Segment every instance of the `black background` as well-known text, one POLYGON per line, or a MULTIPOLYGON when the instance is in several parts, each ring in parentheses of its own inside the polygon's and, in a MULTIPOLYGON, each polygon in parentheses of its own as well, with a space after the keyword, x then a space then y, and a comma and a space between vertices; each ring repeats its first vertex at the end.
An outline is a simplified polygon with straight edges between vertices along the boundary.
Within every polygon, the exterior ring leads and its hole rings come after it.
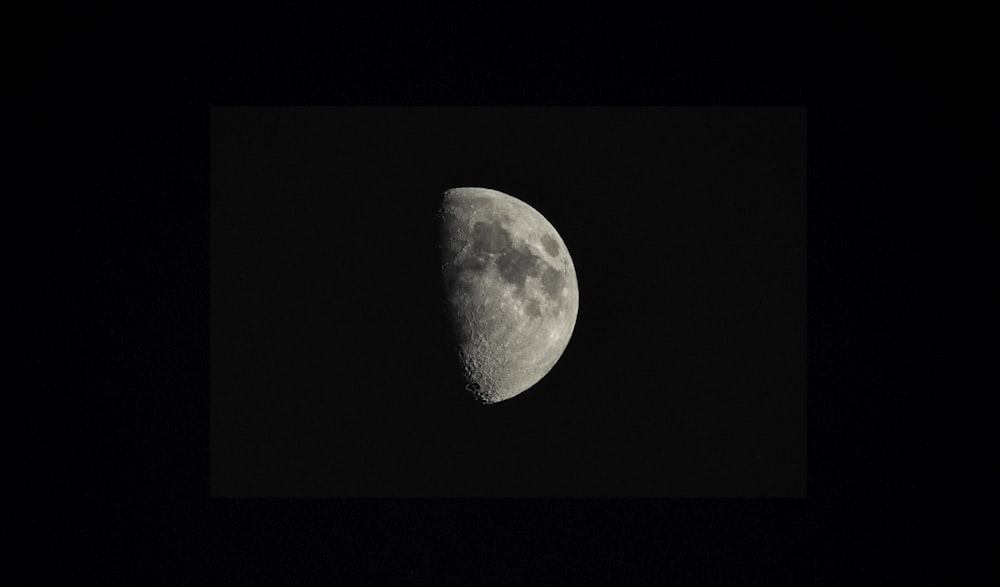
POLYGON ((784 584, 965 583, 995 575, 989 536, 995 494, 987 448, 997 420, 977 368, 989 363, 973 335, 980 320, 994 232, 977 227, 994 162, 997 119, 989 66, 990 19, 973 11, 910 6, 907 11, 810 7, 801 11, 671 6, 669 13, 595 4, 563 10, 530 8, 334 7, 326 14, 308 14, 293 7, 248 6, 222 15, 146 6, 129 11, 84 4, 22 16, 3 41, 6 45, 12 194, 4 208, 23 247, 10 250, 11 292, 31 303, 10 307, 15 345, 8 418, 12 421, 9 571, 14 583, 240 584, 301 582, 478 583, 784 584), (808 463, 806 499, 227 499, 210 497, 209 269, 210 109, 213 105, 387 105, 808 105, 808 463))
POLYGON ((805 108, 479 108, 215 108, 212 115, 212 495, 219 496, 805 497, 806 159, 805 108), (451 359, 440 307, 436 212, 444 188, 468 185, 493 187, 525 199, 555 223, 573 256, 581 286, 581 310, 572 342, 551 374, 523 395, 490 407, 470 406, 451 359))

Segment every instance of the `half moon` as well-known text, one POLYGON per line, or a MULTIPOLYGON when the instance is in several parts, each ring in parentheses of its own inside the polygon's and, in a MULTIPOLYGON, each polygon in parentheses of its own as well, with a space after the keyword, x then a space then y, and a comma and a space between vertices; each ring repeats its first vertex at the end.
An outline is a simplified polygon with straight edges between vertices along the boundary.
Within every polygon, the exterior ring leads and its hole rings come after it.
POLYGON ((579 296, 575 268, 564 241, 555 229, 538 211, 519 199, 495 190, 475 186, 445 190, 439 212, 442 271, 447 304, 467 389, 479 402, 491 404, 516 396, 534 385, 551 370, 566 349, 576 324, 579 296))

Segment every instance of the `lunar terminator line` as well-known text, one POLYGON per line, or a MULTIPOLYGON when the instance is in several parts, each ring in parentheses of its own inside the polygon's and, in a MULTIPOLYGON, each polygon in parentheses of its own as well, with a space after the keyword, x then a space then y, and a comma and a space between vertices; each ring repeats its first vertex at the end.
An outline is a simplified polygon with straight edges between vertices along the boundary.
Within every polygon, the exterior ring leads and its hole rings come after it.
POLYGON ((514 397, 534 385, 551 370, 566 348, 574 329, 578 311, 579 295, 575 268, 564 242, 553 226, 536 210, 517 198, 489 188, 465 187, 445 190, 439 212, 442 270, 448 306, 467 389, 482 403, 491 404, 514 397))

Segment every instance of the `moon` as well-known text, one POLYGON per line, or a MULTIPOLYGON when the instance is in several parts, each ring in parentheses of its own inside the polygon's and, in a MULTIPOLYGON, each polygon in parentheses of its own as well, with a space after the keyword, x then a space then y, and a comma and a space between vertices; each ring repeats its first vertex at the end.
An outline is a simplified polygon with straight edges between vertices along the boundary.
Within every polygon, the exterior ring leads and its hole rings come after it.
POLYGON ((462 187, 445 190, 439 211, 441 265, 447 308, 467 389, 480 403, 491 404, 512 398, 533 386, 550 371, 566 349, 575 327, 579 304, 578 284, 575 268, 564 241, 549 221, 525 202, 496 190, 479 187, 462 187))

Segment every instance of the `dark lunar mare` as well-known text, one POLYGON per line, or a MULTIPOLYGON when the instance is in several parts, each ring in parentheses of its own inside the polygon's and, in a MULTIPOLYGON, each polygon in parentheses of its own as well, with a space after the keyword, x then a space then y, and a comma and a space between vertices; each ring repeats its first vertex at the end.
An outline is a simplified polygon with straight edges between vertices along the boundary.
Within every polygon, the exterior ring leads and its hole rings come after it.
POLYGON ((479 250, 490 253, 494 253, 502 251, 511 246, 512 240, 508 231, 502 228, 500 224, 496 222, 488 223, 480 222, 476 222, 473 228, 472 239, 475 247, 479 250))
MULTIPOLYGON (((542 273, 543 262, 526 247, 515 245, 509 232, 498 222, 480 222, 473 224, 472 241, 475 252, 458 263, 458 268, 463 271, 484 271, 489 262, 491 254, 499 254, 495 261, 499 273, 504 280, 518 288, 516 294, 524 300, 524 287, 528 276, 537 277, 542 273)), ((558 251, 558 245, 553 244, 558 251)), ((452 285, 458 285, 455 281, 452 285)))
POLYGON ((557 300, 565 283, 565 277, 562 272, 551 267, 547 267, 541 279, 543 289, 551 300, 557 300))
POLYGON ((541 237, 541 241, 543 246, 548 254, 556 258, 559 254, 559 246, 556 240, 550 236, 550 235, 546 234, 541 237))
POLYGON ((527 277, 532 276, 537 277, 540 272, 541 260, 529 251, 523 251, 516 248, 510 248, 501 254, 497 261, 497 267, 502 279, 518 287, 518 293, 522 293, 527 277))

